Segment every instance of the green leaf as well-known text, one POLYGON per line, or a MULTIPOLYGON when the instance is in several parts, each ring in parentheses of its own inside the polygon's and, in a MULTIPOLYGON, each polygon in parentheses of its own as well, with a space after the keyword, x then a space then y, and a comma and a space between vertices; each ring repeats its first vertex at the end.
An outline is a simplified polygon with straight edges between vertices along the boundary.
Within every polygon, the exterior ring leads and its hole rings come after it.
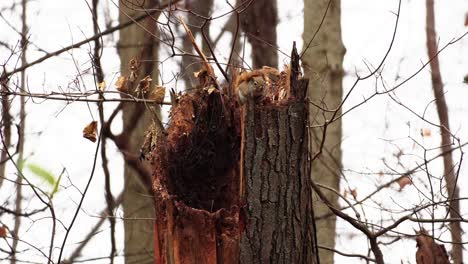
POLYGON ((58 178, 54 185, 54 187, 51 193, 51 199, 54 195, 54 194, 58 192, 59 184, 61 180, 63 173, 61 173, 58 178))
POLYGON ((26 166, 30 171, 49 184, 51 185, 49 186, 54 186, 54 190, 56 185, 58 184, 53 174, 47 170, 40 166, 36 164, 30 163, 29 162, 26 166))

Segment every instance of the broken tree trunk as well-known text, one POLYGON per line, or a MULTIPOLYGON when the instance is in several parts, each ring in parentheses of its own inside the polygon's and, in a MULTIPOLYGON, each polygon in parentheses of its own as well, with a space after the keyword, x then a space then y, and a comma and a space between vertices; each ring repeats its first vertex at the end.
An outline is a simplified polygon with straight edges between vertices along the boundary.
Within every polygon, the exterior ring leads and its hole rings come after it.
POLYGON ((153 187, 155 195, 156 218, 155 223, 155 263, 317 263, 309 171, 307 125, 308 116, 307 87, 308 81, 301 78, 297 53, 294 47, 291 66, 267 81, 262 96, 249 99, 246 105, 239 105, 237 98, 227 98, 211 85, 180 96, 176 105, 172 110, 170 123, 166 131, 158 136, 153 154, 154 170, 153 187))

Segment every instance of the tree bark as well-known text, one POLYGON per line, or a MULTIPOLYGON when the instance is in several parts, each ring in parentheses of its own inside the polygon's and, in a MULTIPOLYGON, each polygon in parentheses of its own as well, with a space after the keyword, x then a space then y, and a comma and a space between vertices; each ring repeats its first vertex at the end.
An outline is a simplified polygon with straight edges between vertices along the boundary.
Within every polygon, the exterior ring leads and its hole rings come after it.
MULTIPOLYGON (((312 163, 312 178, 316 182, 330 187, 338 191, 340 190, 341 158, 341 119, 328 123, 327 120, 332 116, 333 112, 325 112, 321 109, 335 110, 342 100, 342 79, 343 73, 342 64, 345 51, 341 38, 340 0, 304 0, 304 32, 303 37, 304 43, 303 66, 306 77, 310 79, 310 100, 319 107, 311 106, 310 113, 310 123, 312 127, 312 155, 320 154, 312 163), (323 147, 320 145, 324 141, 323 147)), ((317 219, 317 233, 319 244, 328 248, 335 248, 335 239, 336 218, 332 213, 330 217, 322 217, 330 212, 326 205, 318 201, 315 205, 315 215, 317 219)), ((333 251, 320 250, 320 263, 333 264, 333 251)), ((334 194, 327 191, 326 196, 332 202, 333 206, 338 207, 338 197, 334 194)), ((342 112, 339 108, 337 116, 342 112)))
MULTIPOLYGON (((153 200, 151 190, 151 179, 147 179, 125 163, 124 174, 124 192, 122 204, 125 218, 124 222, 125 240, 125 263, 153 263, 154 255, 153 234, 152 230, 154 214, 153 200)), ((140 66, 135 83, 148 75, 152 77, 153 83, 157 83, 158 77, 157 65, 158 53, 158 41, 146 31, 142 27, 155 34, 157 30, 155 17, 150 16, 141 22, 128 27, 121 30, 118 50, 121 61, 121 72, 123 76, 129 77, 129 62, 134 58, 138 60, 140 66)), ((137 157, 145 131, 151 120, 151 115, 142 104, 125 104, 123 108, 123 121, 124 133, 131 133, 129 142, 125 143, 129 152, 124 155, 130 154, 137 157)), ((134 10, 143 10, 147 8, 154 8, 157 4, 158 0, 144 1, 138 1, 120 0, 119 5, 120 12, 119 17, 120 24, 129 20, 128 15, 135 17, 143 13, 134 10)), ((132 93, 136 85, 128 92, 132 93)))
MULTIPOLYGON (((166 132, 161 134, 154 152, 154 165, 153 186, 155 195, 156 217, 155 229, 156 263, 318 263, 316 251, 315 229, 313 221, 312 200, 308 154, 307 122, 308 118, 307 87, 309 81, 299 78, 298 62, 290 75, 282 75, 290 84, 289 98, 274 102, 262 99, 249 101, 246 106, 240 106, 235 99, 222 96, 217 90, 201 89, 184 94, 171 114, 172 118, 166 132), (244 159, 240 159, 242 150, 244 159)), ((297 52, 294 58, 298 60, 297 52)))
POLYGON ((253 1, 245 1, 243 5, 249 5, 241 15, 241 25, 242 29, 246 34, 248 40, 252 47, 252 68, 257 69, 264 66, 277 67, 278 63, 277 40, 277 36, 276 27, 278 22, 277 5, 277 1, 263 0, 257 0, 253 1))
POLYGON ((315 248, 311 194, 307 128, 308 108, 306 99, 308 80, 299 80, 292 73, 291 82, 292 99, 284 106, 267 106, 248 104, 245 121, 244 164, 245 185, 247 207, 245 211, 247 224, 241 238, 240 251, 240 257, 241 263, 315 263, 315 248))
MULTIPOLYGON (((450 218, 460 218, 459 190, 457 186, 457 179, 453 162, 452 151, 450 151, 452 143, 447 105, 443 88, 443 84, 439 65, 435 27, 434 0, 426 0, 426 32, 428 55, 430 61, 431 77, 437 111, 440 120, 441 138, 441 151, 447 154, 443 155, 444 173, 449 202, 449 212, 450 218)), ((452 238, 452 247, 451 254, 454 263, 463 263, 463 255, 462 232, 460 222, 450 222, 450 231, 452 238)))

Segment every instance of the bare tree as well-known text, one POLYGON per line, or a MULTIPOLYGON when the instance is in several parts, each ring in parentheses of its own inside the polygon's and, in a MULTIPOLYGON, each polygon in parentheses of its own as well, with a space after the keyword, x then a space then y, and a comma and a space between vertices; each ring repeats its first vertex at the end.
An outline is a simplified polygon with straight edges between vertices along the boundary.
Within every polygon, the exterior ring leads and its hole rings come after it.
MULTIPOLYGON (((426 264, 449 261, 444 246, 452 245, 454 260, 458 244, 444 234, 454 223, 467 222, 454 201, 467 198, 450 191, 449 178, 440 177, 435 164, 454 152, 460 152, 460 160, 453 156, 449 167, 457 180, 467 144, 450 132, 448 124, 434 124, 412 104, 405 103, 399 93, 408 82, 438 60, 440 54, 468 34, 431 47, 428 59, 411 72, 398 73, 393 82, 389 80, 387 70, 398 33, 401 6, 389 15, 395 19, 386 50, 376 63, 365 61, 364 66, 353 71, 354 83, 341 92, 343 49, 340 37, 340 4, 330 0, 312 6, 318 14, 310 15, 311 1, 306 2, 303 59, 304 76, 312 79, 308 98, 307 81, 301 74, 298 54, 286 55, 292 63, 283 69, 267 68, 249 70, 241 52, 241 19, 258 1, 223 3, 223 11, 217 10, 221 3, 198 13, 184 3, 175 0, 167 3, 120 1, 120 23, 102 22, 99 1, 93 0, 88 8, 92 18, 92 32, 90 36, 55 51, 46 51, 29 39, 27 48, 44 54, 32 60, 19 63, 27 47, 0 39, 0 49, 10 52, 1 74, 2 118, 1 148, 6 172, 0 176, 3 181, 0 205, 0 260, 38 263, 113 262, 118 258, 125 258, 127 262, 248 263, 306 263, 333 262, 333 254, 375 263, 392 262, 397 254, 389 253, 397 245, 418 245, 409 261, 426 264), (78 197, 69 204, 58 203, 54 192, 44 190, 21 169, 21 134, 30 136, 31 129, 21 132, 23 114, 17 114, 21 97, 26 103, 42 103, 37 107, 47 107, 52 101, 68 108, 72 103, 87 109, 93 121, 83 129, 83 136, 97 144, 87 143, 95 149, 90 155, 89 173, 83 177, 84 185, 77 185, 65 167, 61 175, 67 180, 53 180, 54 187, 61 190, 61 195, 78 197), (377 172, 366 168, 342 168, 340 155, 341 121, 354 111, 375 111, 368 103, 382 97, 416 121, 441 130, 446 142, 435 148, 425 141, 430 135, 430 129, 411 130, 406 138, 413 146, 406 149, 398 140, 384 139, 396 152, 384 150, 377 172), (35 66, 61 55, 78 62, 74 49, 86 52, 92 58, 75 64, 77 74, 68 87, 38 87, 38 80, 29 80, 35 85, 30 89, 18 76, 27 69, 30 77, 35 66), (337 235, 351 242, 353 236, 364 237, 367 244, 348 250, 316 238, 321 222, 330 222, 329 237, 334 238, 334 221, 338 217, 349 226, 337 235), (116 196, 111 192, 115 176, 108 152, 114 145, 126 166, 125 189, 116 196), (195 76, 197 84, 183 93, 176 92, 180 61, 185 57, 197 61, 184 73, 195 76), (106 67, 103 54, 116 43, 108 36, 122 29, 117 47, 122 63, 118 74, 106 67), (102 205, 97 205, 97 214, 88 210, 97 175, 103 175, 102 205), (97 256, 89 255, 96 238, 106 242, 109 250, 97 256), (117 231, 120 221, 125 224, 126 248, 122 250, 117 231), (159 108, 163 105, 172 107, 167 124, 160 121, 159 108), (218 47, 229 31, 235 46, 218 47), (28 232, 15 231, 14 222, 23 219, 20 231, 27 228, 28 232), (19 187, 18 177, 23 180, 22 195, 11 191, 19 187), (30 239, 39 229, 44 235, 40 241, 30 239), (115 131, 122 113, 124 118, 122 132, 115 131), (373 89, 360 89, 364 81, 373 82, 373 89), (218 36, 205 35, 213 28, 222 30, 218 36), (312 199, 324 211, 319 214, 312 208, 312 199), (83 227, 81 220, 93 219, 93 226, 83 227), (359 175, 362 180, 355 184, 347 175, 359 175), (328 175, 330 183, 318 180, 322 175, 328 175), (189 16, 197 17, 195 22, 184 23, 189 16), (319 173, 309 166, 323 166, 319 173), (18 207, 17 201, 29 201, 18 207), (201 34, 202 42, 194 39, 201 34)), ((277 50, 275 40, 258 36, 260 32, 244 35, 277 50)), ((0 20, 22 39, 28 34, 12 25, 1 11, 0 20)), ((19 5, 12 3, 8 8, 15 10, 19 5)), ((74 143, 76 137, 60 143, 74 143)))
MULTIPOLYGON (((454 165, 452 153, 450 150, 453 145, 453 138, 450 129, 448 110, 447 104, 445 98, 444 86, 442 80, 439 63, 435 26, 434 0, 426 0, 426 36, 428 55, 430 59, 430 65, 432 86, 434 94, 435 102, 440 122, 441 140, 441 152, 444 153, 443 158, 444 169, 443 173, 446 183, 448 206, 448 211, 447 215, 455 219, 460 217, 460 202, 459 189, 457 185, 458 179, 458 174, 454 165)), ((450 231, 452 238, 452 251, 451 253, 454 263, 463 263, 463 257, 462 232, 460 221, 454 221, 450 223, 450 231)))
MULTIPOLYGON (((142 174, 127 164, 124 170, 125 185, 122 203, 126 220, 124 222, 126 263, 153 263, 154 253, 152 226, 152 219, 154 215, 150 178, 149 167, 146 167, 146 173, 142 174)), ((139 80, 150 75, 153 84, 158 82, 159 77, 158 66, 158 49, 159 43, 156 37, 158 24, 157 23, 158 16, 151 15, 141 22, 121 30, 118 48, 121 61, 121 75, 128 77, 133 73, 133 85, 129 85, 129 93, 134 94, 139 80), (135 64, 131 65, 131 60, 136 60, 135 64), (137 67, 132 72, 131 66, 137 67)), ((137 162, 140 148, 144 134, 152 119, 152 115, 143 104, 123 104, 124 131, 127 142, 123 142, 128 153, 137 162)), ((140 2, 121 0, 119 4, 120 13, 119 18, 120 23, 124 23, 141 14, 145 13, 145 9, 157 8, 159 1, 155 0, 140 2)))
POLYGON ((253 63, 251 67, 254 69, 260 68, 264 66, 277 67, 278 63, 277 44, 276 45, 277 37, 276 26, 278 22, 277 7, 277 1, 259 0, 252 1, 243 1, 244 6, 246 11, 241 14, 241 23, 242 29, 246 35, 252 47, 252 59, 253 63))
MULTIPOLYGON (((303 35, 304 47, 302 54, 305 75, 310 79, 310 99, 313 104, 311 108, 310 120, 312 128, 312 150, 316 158, 312 162, 312 177, 316 182, 338 191, 340 190, 341 168, 341 148, 342 132, 341 119, 331 122, 332 116, 341 114, 340 106, 342 101, 342 82, 343 70, 342 65, 345 49, 341 40, 341 13, 340 0, 304 0, 304 31, 303 35)), ((320 245, 329 248, 334 248, 335 242, 335 214, 328 214, 329 210, 326 205, 318 201, 315 205, 315 215, 317 219, 318 241, 320 245)), ((333 263, 333 251, 321 250, 320 255, 321 263, 333 263)), ((338 196, 333 192, 327 191, 325 194, 333 207, 338 207, 338 196)))
MULTIPOLYGON (((20 97, 20 111, 19 115, 20 121, 19 128, 18 149, 18 153, 17 164, 23 164, 24 155, 25 133, 26 116, 25 101, 25 97, 20 97)), ((22 52, 21 57, 21 65, 27 65, 27 36, 28 32, 26 20, 27 21, 26 11, 27 12, 27 0, 22 0, 21 4, 22 10, 22 14, 21 19, 22 23, 21 32, 22 33, 21 40, 21 48, 22 52)), ((18 173, 16 191, 16 206, 15 204, 16 213, 19 214, 22 212, 22 204, 23 196, 22 192, 23 184, 23 180, 21 174, 22 173, 18 173)), ((17 239, 19 236, 19 232, 21 224, 21 217, 16 217, 13 232, 17 239)), ((26 89, 26 70, 21 72, 21 78, 20 89, 23 93, 26 89)), ((12 264, 16 264, 16 255, 18 239, 13 240, 12 249, 13 254, 11 262, 12 264)))

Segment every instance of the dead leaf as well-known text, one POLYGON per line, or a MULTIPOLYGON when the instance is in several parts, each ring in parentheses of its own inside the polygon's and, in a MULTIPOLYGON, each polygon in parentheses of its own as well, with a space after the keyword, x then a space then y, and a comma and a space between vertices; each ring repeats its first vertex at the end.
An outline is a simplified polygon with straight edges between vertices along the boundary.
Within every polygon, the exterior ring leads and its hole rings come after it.
POLYGON ((141 80, 140 81, 136 89, 135 88, 136 96, 139 97, 145 97, 146 93, 147 95, 150 89, 150 85, 152 81, 152 79, 150 75, 148 75, 141 80))
POLYGON ((7 230, 5 225, 1 226, 0 227, 0 238, 6 238, 7 230))
POLYGON ((83 137, 93 142, 96 142, 97 138, 97 121, 92 121, 91 123, 86 126, 83 130, 83 137))
POLYGON ((212 85, 210 86, 209 86, 207 90, 208 94, 210 94, 216 90, 216 88, 212 85))
POLYGON ((357 197, 357 191, 355 187, 354 189, 348 190, 350 191, 346 190, 344 191, 343 195, 346 199, 348 195, 348 194, 352 195, 355 200, 357 197))
POLYGON ((129 65, 130 74, 129 81, 134 82, 138 76, 139 64, 138 60, 135 58, 134 58, 130 60, 129 65))
POLYGON ((429 236, 428 232, 424 229, 415 233, 417 234, 416 241, 417 245, 416 245, 418 249, 416 253, 416 264, 450 264, 449 258, 446 250, 444 244, 438 244, 434 241, 433 237, 429 236))
POLYGON ((283 100, 287 97, 287 93, 286 89, 282 88, 281 88, 278 94, 278 100, 282 101, 283 100))
POLYGON ((128 93, 128 88, 126 84, 126 78, 123 76, 119 76, 115 84, 117 90, 124 93, 128 93))
POLYGON ((405 177, 401 177, 397 182, 398 183, 400 187, 400 192, 405 186, 413 184, 412 183, 412 181, 410 177, 408 176, 403 176, 405 177))
POLYGON ((100 91, 104 91, 106 87, 106 82, 104 81, 98 84, 98 88, 100 91))
POLYGON ((161 124, 159 120, 153 120, 146 132, 145 130, 144 137, 144 141, 141 147, 140 148, 140 161, 145 160, 151 160, 151 156, 153 151, 156 147, 158 143, 158 140, 160 140, 161 131, 160 126, 161 124), (158 121, 160 125, 156 124, 158 121))
POLYGON ((208 86, 211 82, 212 81, 210 81, 212 77, 210 77, 209 72, 206 68, 205 64, 199 71, 195 72, 194 71, 194 76, 197 78, 200 85, 202 87, 208 86))
POLYGON ((165 95, 165 90, 167 89, 163 86, 155 85, 152 93, 149 97, 148 99, 153 100, 154 100, 158 103, 162 103, 164 99, 165 95))
POLYGON ((201 69, 198 71, 196 71, 193 73, 195 78, 198 78, 201 74, 205 74, 206 72, 206 70, 202 68, 203 69, 201 69))
POLYGON ((421 136, 426 137, 430 137, 431 135, 431 130, 428 128, 422 128, 421 131, 421 136))
POLYGON ((178 103, 180 94, 178 95, 172 87, 170 91, 170 96, 172 107, 175 107, 177 104, 178 103))

